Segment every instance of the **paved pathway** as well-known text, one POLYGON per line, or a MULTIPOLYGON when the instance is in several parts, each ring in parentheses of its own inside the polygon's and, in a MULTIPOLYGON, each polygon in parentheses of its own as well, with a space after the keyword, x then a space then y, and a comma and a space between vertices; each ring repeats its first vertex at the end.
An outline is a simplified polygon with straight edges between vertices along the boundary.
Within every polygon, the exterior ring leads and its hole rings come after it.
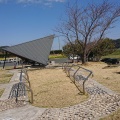
POLYGON ((26 105, 26 106, 16 108, 4 111, 3 110, 0 114, 0 120, 30 120, 37 119, 43 112, 44 114, 45 109, 43 108, 34 107, 30 105, 26 105))
MULTIPOLYGON (((0 120, 98 120, 98 119, 107 115, 120 108, 120 95, 118 94, 117 94, 109 89, 106 88, 100 84, 95 81, 91 79, 89 79, 86 83, 85 87, 86 91, 90 94, 90 98, 86 101, 77 105, 72 106, 63 108, 59 108, 47 109, 42 108, 34 107, 28 104, 22 107, 11 109, 4 111, 0 112, 0 120)), ((15 74, 17 74, 16 72, 15 74)))
POLYGON ((5 90, 0 99, 1 100, 9 99, 8 98, 9 94, 11 89, 13 85, 13 84, 18 83, 19 79, 20 72, 19 74, 18 70, 13 70, 9 72, 15 73, 14 74, 9 83, 7 84, 0 84, 0 88, 5 88, 5 90))

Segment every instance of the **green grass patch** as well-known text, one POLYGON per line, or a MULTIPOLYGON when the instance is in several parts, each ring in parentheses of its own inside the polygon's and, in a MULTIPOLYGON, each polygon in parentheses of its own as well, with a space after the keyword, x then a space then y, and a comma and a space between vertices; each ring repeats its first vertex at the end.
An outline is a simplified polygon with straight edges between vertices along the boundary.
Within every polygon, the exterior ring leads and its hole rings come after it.
POLYGON ((120 55, 120 49, 118 49, 116 50, 111 54, 114 55, 120 55))
POLYGON ((104 56, 101 57, 104 58, 116 58, 120 60, 120 55, 116 55, 111 54, 104 56))
POLYGON ((50 56, 49 54, 49 59, 58 58, 66 58, 66 56, 61 54, 51 54, 50 56))
POLYGON ((4 89, 0 89, 0 97, 1 97, 4 91, 4 89))
POLYGON ((101 57, 103 58, 116 58, 120 60, 120 49, 115 50, 113 53, 103 56, 101 57))
POLYGON ((4 60, 6 58, 1 58, 0 56, 0 60, 4 60))

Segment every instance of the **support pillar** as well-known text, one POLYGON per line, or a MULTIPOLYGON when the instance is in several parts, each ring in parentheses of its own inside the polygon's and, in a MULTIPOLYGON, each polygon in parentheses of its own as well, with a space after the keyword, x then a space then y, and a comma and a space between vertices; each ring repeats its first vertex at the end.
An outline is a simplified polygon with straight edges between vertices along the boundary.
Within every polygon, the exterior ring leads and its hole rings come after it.
POLYGON ((5 57, 3 65, 3 70, 5 66, 5 63, 7 55, 7 50, 5 53, 5 57))

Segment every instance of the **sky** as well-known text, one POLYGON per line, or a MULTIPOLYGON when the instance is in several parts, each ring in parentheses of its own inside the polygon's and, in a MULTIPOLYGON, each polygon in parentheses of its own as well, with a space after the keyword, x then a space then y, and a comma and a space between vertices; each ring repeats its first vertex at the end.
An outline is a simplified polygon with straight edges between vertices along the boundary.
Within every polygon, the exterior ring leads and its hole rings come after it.
MULTIPOLYGON (((59 25, 61 17, 64 17, 65 13, 65 7, 68 1, 70 1, 71 2, 75 0, 0 0, 0 46, 10 46, 25 42, 40 38, 50 35, 54 34, 56 35, 55 31, 53 30, 59 25)), ((115 28, 109 31, 107 35, 107 37, 114 39, 116 39, 120 38, 120 20, 115 24, 115 28)), ((53 50, 59 49, 59 42, 60 44, 60 50, 62 47, 65 43, 62 37, 56 37, 53 44, 52 49, 53 50)), ((89 3, 97 3, 101 1, 99 0, 81 0, 81 4, 85 6, 89 3)), ((120 0, 107 0, 111 2, 111 1, 115 3, 120 4, 120 0)))

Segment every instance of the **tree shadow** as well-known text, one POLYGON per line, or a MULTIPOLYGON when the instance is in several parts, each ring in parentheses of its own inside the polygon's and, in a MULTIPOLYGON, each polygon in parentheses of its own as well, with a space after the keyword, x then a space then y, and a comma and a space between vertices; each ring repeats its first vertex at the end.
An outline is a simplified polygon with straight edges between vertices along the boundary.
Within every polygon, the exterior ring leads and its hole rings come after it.
POLYGON ((116 64, 114 65, 108 65, 102 68, 103 69, 115 68, 120 66, 120 65, 116 64))
POLYGON ((116 74, 120 74, 120 72, 115 72, 116 74))

